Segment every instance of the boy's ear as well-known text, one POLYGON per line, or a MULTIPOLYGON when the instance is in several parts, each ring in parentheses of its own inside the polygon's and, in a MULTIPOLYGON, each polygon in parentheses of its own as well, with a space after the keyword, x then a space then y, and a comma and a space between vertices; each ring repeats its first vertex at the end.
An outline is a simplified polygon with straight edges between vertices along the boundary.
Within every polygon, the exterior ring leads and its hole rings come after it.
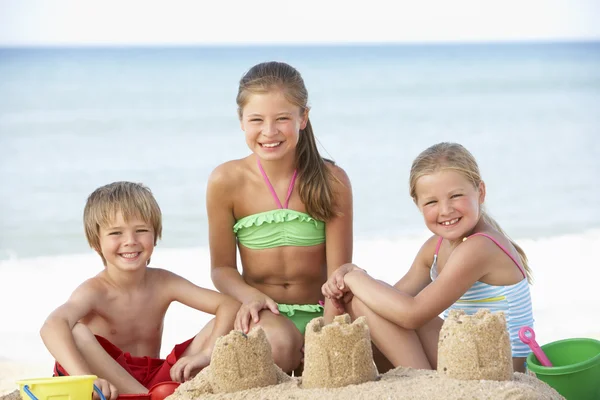
POLYGON ((486 189, 484 181, 481 181, 478 188, 479 192, 479 204, 483 204, 485 200, 486 193, 486 189))

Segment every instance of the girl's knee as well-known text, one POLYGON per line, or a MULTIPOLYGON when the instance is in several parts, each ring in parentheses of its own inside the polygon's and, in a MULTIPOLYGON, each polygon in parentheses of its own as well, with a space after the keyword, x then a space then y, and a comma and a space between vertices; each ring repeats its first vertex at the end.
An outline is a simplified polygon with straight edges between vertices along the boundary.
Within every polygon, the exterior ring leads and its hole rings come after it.
POLYGON ((297 368, 301 361, 302 357, 303 336, 298 332, 291 332, 283 327, 279 328, 271 327, 271 329, 265 329, 265 332, 270 345, 273 359, 276 364, 283 370, 288 373, 297 368))

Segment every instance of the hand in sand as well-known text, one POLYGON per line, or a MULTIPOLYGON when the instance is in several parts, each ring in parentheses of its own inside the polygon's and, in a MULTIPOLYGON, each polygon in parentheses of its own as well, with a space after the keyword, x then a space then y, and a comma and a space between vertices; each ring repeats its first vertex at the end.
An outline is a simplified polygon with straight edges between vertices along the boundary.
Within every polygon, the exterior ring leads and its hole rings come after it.
POLYGON ((352 297, 352 294, 344 281, 344 278, 346 274, 354 270, 363 270, 351 263, 347 263, 337 268, 322 287, 322 292, 325 297, 329 298, 337 309, 341 311, 345 311, 344 305, 350 301, 352 297))
MULTIPOLYGON (((104 396, 106 400, 116 400, 119 395, 117 388, 109 382, 107 380, 98 378, 94 381, 94 385, 101 391, 104 396)), ((100 400, 100 396, 95 390, 93 393, 93 400, 100 400)))
POLYGON ((203 352, 201 352, 194 355, 182 357, 171 367, 170 372, 171 379, 176 382, 184 382, 192 378, 204 368, 210 364, 211 356, 203 352))
POLYGON ((265 295, 256 297, 249 301, 243 303, 238 312, 234 324, 234 329, 239 330, 245 333, 248 333, 250 325, 250 321, 254 322, 255 324, 259 322, 259 312, 262 310, 267 309, 275 314, 279 314, 277 303, 269 297, 265 295))

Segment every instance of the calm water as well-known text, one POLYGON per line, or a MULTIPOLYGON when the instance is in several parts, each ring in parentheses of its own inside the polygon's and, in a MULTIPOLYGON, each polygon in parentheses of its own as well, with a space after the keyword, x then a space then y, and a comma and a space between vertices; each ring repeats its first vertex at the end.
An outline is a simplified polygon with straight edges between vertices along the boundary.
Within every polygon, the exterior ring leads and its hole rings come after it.
POLYGON ((98 186, 117 180, 144 181, 154 192, 165 214, 162 246, 178 248, 208 245, 204 190, 209 172, 221 162, 248 154, 237 119, 235 100, 239 78, 255 63, 271 60, 285 61, 300 69, 309 90, 312 122, 324 156, 335 159, 349 174, 354 188, 356 240, 414 236, 422 233, 425 227, 407 192, 408 171, 413 158, 426 147, 440 141, 458 141, 471 150, 479 161, 488 190, 487 209, 513 237, 533 239, 600 228, 600 183, 600 43, 567 43, 559 44, 529 44, 393 46, 88 49, 0 49, 0 259, 69 254, 87 252, 81 218, 86 196, 98 186))

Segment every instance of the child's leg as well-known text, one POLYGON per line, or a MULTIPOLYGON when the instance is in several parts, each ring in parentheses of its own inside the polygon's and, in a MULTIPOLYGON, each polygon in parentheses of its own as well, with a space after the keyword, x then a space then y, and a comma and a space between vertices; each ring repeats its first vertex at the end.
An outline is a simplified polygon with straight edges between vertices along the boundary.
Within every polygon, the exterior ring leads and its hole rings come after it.
POLYGON ((347 304, 347 309, 354 320, 359 316, 366 316, 372 341, 394 366, 399 366, 410 367, 418 369, 433 369, 429 360, 425 349, 421 342, 419 337, 415 331, 405 329, 398 326, 380 316, 371 310, 362 302, 357 297, 353 297, 350 303, 347 304))
POLYGON ((416 331, 420 341, 423 347, 429 361, 433 369, 437 369, 438 348, 439 338, 439 334, 444 321, 440 317, 436 317, 430 321, 416 331))
POLYGON ((376 346, 376 345, 372 343, 372 347, 373 357, 378 373, 381 374, 385 373, 394 368, 394 366, 376 346))
POLYGON ((260 319, 258 324, 251 323, 250 329, 257 325, 263 328, 271 346, 272 354, 275 363, 286 373, 290 373, 298 367, 302 359, 302 348, 304 344, 304 337, 296 327, 292 321, 281 315, 277 315, 268 310, 262 310, 259 315, 260 319))
POLYGON ((208 322, 194 338, 189 345, 179 357, 182 357, 194 354, 206 349, 205 348, 207 341, 211 334, 214 326, 214 318, 208 322))
POLYGON ((75 339, 75 343, 94 374, 112 383, 118 390, 120 394, 135 394, 146 393, 149 391, 132 376, 110 355, 106 351, 100 344, 93 333, 84 324, 78 323, 74 327, 72 332, 75 339))
MULTIPOLYGON (((274 314, 267 310, 260 312, 260 320, 258 324, 251 322, 250 329, 256 326, 261 326, 265 332, 270 344, 274 361, 281 369, 289 373, 299 366, 302 356, 303 337, 293 323, 288 319, 282 316, 274 314)), ((193 354, 204 349, 205 344, 212 331, 214 324, 214 318, 197 335, 181 356, 193 354)))
POLYGON ((514 357, 513 360, 513 369, 516 373, 517 372, 525 373, 525 365, 526 357, 514 357))

